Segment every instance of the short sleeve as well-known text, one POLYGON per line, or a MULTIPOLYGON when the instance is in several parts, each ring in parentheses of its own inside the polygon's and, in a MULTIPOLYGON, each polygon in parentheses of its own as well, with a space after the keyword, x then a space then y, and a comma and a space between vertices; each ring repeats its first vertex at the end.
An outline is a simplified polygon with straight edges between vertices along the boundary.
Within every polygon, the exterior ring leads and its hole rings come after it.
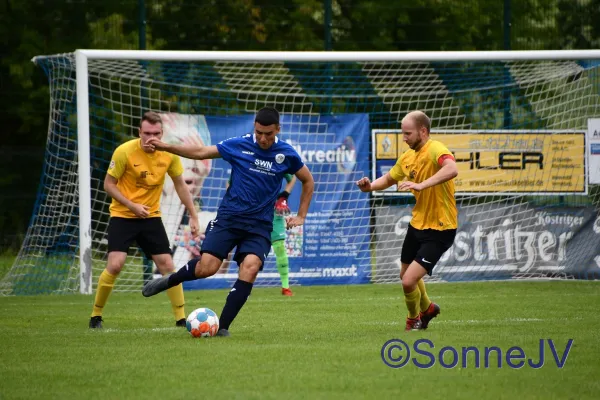
POLYGON ((234 137, 232 138, 226 139, 216 144, 217 149, 221 157, 227 162, 231 162, 235 149, 237 149, 242 138, 238 137, 234 137))
POLYGON ((127 154, 123 146, 119 146, 114 152, 109 165, 107 172, 108 174, 117 179, 121 178, 125 171, 127 164, 127 154))
POLYGON ((404 179, 405 175, 402 169, 402 155, 397 161, 396 163, 389 172, 390 176, 396 181, 400 181, 404 179))
POLYGON ((292 154, 290 154, 288 158, 289 160, 289 164, 288 173, 292 174, 292 175, 299 171, 304 165, 299 154, 294 150, 293 149, 292 154))
POLYGON ((440 166, 446 158, 450 158, 454 159, 452 154, 446 147, 446 146, 439 142, 435 142, 434 146, 431 146, 430 151, 430 155, 434 163, 440 166))
POLYGON ((171 161, 171 163, 167 172, 171 178, 173 178, 179 176, 183 174, 183 166, 180 157, 177 155, 173 155, 171 161))

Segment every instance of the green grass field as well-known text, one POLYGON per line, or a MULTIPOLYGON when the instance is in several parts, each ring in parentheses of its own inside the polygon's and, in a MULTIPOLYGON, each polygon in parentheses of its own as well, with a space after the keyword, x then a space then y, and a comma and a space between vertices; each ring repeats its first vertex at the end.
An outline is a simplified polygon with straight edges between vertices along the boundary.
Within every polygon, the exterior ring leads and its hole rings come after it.
MULTIPOLYGON (((552 282, 497 282, 428 285, 430 296, 442 306, 442 313, 425 332, 403 332, 405 311, 400 285, 297 287, 293 298, 282 298, 278 289, 256 289, 231 328, 232 338, 193 339, 183 328, 175 328, 167 296, 161 295, 147 299, 138 294, 113 293, 104 312, 104 331, 91 331, 87 328, 93 297, 78 295, 0 298, 0 399, 25 398, 88 399, 171 398, 310 399, 353 398, 528 399, 597 398, 600 391, 600 312, 600 282, 556 281, 552 282), (429 369, 419 369, 411 362, 403 368, 393 369, 383 363, 380 353, 383 344, 394 337, 411 345, 421 337, 431 340, 436 348, 420 347, 434 353, 444 346, 477 346, 482 352, 485 346, 499 346, 504 353, 512 346, 522 346, 528 359, 539 360, 539 339, 553 339, 560 359, 569 338, 575 340, 564 367, 558 368, 547 345, 544 367, 536 370, 526 365, 520 369, 509 369, 504 358, 500 369, 493 354, 489 368, 475 368, 474 356, 466 359, 468 367, 443 368, 439 362, 429 369)), ((186 311, 205 306, 220 313, 227 290, 186 292, 186 311)), ((418 362, 427 363, 427 357, 415 355, 418 362)), ((446 362, 451 363, 452 354, 446 354, 446 362)))

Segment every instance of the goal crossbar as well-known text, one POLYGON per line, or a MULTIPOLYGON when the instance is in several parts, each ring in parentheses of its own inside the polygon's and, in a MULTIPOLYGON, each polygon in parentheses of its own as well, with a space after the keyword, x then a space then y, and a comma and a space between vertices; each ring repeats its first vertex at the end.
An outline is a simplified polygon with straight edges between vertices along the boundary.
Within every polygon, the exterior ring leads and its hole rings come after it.
MULTIPOLYGON (((448 62, 459 61, 463 62, 492 61, 508 62, 517 61, 568 60, 600 60, 600 50, 567 50, 553 51, 549 50, 529 51, 491 51, 403 52, 352 52, 346 51, 334 52, 318 51, 290 52, 276 51, 272 52, 260 51, 164 51, 79 49, 75 53, 77 101, 77 122, 78 154, 79 217, 80 293, 92 293, 92 231, 90 165, 90 122, 88 117, 90 109, 89 90, 88 60, 98 59, 107 60, 187 61, 274 62, 397 62, 448 62)), ((34 62, 43 57, 34 57, 34 62)))

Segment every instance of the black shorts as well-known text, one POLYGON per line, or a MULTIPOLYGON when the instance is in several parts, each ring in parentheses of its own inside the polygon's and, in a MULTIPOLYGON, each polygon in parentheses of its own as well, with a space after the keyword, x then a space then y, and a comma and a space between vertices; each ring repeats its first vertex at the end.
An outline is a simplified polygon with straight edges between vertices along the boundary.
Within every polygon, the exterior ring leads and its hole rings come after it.
POLYGON ((136 241, 146 255, 149 260, 152 255, 167 254, 171 254, 170 244, 163 224, 160 217, 147 218, 145 219, 131 218, 111 217, 108 226, 108 252, 118 251, 127 253, 133 241, 136 241))
POLYGON ((410 223, 404 240, 401 255, 401 262, 405 264, 409 264, 416 261, 427 270, 428 275, 431 275, 433 268, 445 252, 452 246, 456 233, 456 229, 442 230, 442 231, 430 229, 419 230, 413 227, 410 223))

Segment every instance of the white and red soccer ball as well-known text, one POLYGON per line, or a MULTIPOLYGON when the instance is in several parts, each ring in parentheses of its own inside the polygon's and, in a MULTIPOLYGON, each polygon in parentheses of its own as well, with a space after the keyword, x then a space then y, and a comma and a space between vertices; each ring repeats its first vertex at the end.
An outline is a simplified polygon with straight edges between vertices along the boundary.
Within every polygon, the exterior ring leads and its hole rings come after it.
POLYGON ((188 332, 194 337, 210 337, 215 336, 219 329, 219 319, 215 312, 207 308, 198 308, 190 313, 187 318, 186 325, 188 332))

